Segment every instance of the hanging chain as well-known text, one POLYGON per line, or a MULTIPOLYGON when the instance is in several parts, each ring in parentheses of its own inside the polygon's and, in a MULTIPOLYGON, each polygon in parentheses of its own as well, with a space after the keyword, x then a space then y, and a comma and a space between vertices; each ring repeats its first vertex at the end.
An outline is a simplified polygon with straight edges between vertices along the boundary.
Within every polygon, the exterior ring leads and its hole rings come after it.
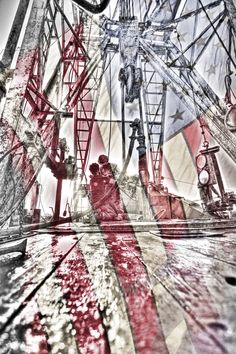
POLYGON ((226 104, 230 106, 232 105, 231 92, 231 88, 232 80, 231 78, 232 72, 230 68, 230 62, 228 58, 226 61, 226 68, 225 83, 225 87, 226 91, 225 96, 225 100, 226 104))
MULTIPOLYGON (((232 106, 232 94, 231 96, 232 91, 231 87, 232 81, 231 76, 233 73, 231 69, 231 61, 229 56, 226 61, 226 68, 225 83, 225 87, 226 91, 225 96, 225 101, 227 105, 232 106)), ((232 46, 231 40, 232 36, 232 29, 230 23, 228 23, 229 31, 229 47, 228 49, 230 54, 231 54, 232 46)))
POLYGON ((209 142, 206 137, 205 130, 206 124, 205 124, 203 119, 200 116, 199 120, 201 131, 201 133, 203 137, 203 147, 207 149, 209 146, 209 142))

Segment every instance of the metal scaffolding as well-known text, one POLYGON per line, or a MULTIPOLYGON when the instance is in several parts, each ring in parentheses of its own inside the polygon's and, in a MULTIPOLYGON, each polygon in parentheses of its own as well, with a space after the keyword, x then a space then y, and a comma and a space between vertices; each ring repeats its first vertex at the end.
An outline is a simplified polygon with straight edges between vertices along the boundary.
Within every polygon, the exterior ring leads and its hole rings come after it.
MULTIPOLYGON (((236 69, 235 50, 235 7, 233 1, 199 1, 188 11, 189 1, 163 1, 159 2, 111 1, 110 8, 107 1, 90 5, 87 1, 65 2, 61 0, 34 0, 32 5, 21 48, 6 97, 1 120, 1 147, 5 157, 2 162, 4 166, 1 170, 3 194, 0 201, 5 206, 0 218, 2 225, 18 207, 35 182, 44 162, 51 169, 59 184, 58 191, 60 196, 62 179, 75 179, 81 182, 86 174, 94 125, 99 118, 96 113, 102 83, 115 57, 118 57, 117 78, 120 82, 121 98, 120 116, 123 163, 127 156, 127 137, 131 119, 128 113, 128 106, 134 102, 146 140, 147 150, 151 163, 149 167, 153 182, 160 186, 162 177, 163 146, 165 138, 167 92, 172 91, 186 107, 191 114, 198 118, 203 116, 211 135, 235 163, 236 159, 236 139, 234 131, 225 124, 225 118, 229 111, 229 103, 234 107, 234 98, 230 103, 222 100, 199 71, 199 62, 215 40, 227 56, 228 78, 232 79, 232 71, 236 69), (73 152, 68 154, 67 142, 61 136, 60 131, 65 121, 70 119, 74 122, 70 138, 73 142, 73 152), (184 27, 187 21, 192 21, 193 29, 187 42, 182 39, 184 27), (8 197, 12 192, 6 176, 9 170, 9 163, 14 186, 14 201, 8 197), (223 42, 219 34, 222 29, 228 33, 228 43, 223 42), (203 14, 206 20, 199 31, 195 30, 203 14), (104 14, 100 16, 91 14, 87 10, 96 13, 105 10, 104 14), (173 33, 177 34, 177 41, 173 41, 173 33)), ((16 16, 2 60, 4 68, 11 64, 29 1, 21 1, 16 16)), ((60 197, 58 197, 56 218, 60 216, 60 197)), ((232 88, 228 85, 228 92, 232 88)))

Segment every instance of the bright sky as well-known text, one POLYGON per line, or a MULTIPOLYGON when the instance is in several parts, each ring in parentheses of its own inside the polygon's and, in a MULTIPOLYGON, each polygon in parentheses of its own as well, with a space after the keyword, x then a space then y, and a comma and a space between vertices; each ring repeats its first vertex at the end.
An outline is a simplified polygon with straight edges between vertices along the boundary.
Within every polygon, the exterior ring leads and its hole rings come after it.
POLYGON ((0 57, 1 59, 2 55, 9 33, 11 28, 12 21, 13 21, 16 10, 19 3, 19 0, 0 0, 0 57))

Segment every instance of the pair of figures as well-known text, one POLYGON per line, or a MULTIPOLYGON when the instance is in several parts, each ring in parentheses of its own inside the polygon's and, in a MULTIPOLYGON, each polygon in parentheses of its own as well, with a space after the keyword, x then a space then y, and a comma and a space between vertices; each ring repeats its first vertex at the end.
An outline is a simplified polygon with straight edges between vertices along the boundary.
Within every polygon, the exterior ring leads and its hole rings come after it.
POLYGON ((90 180, 91 202, 94 208, 96 216, 99 221, 103 221, 124 220, 124 211, 121 202, 118 187, 114 178, 113 171, 112 167, 106 155, 100 155, 98 159, 98 163, 94 163, 89 166, 89 169, 91 173, 90 180), (103 201, 100 206, 99 202, 103 201))

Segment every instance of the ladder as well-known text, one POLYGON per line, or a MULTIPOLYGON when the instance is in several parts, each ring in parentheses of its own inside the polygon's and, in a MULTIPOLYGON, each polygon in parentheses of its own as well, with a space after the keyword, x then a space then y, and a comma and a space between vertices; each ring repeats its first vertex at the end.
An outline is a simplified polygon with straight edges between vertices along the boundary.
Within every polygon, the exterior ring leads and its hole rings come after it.
POLYGON ((143 83, 144 95, 144 102, 146 122, 147 126, 148 140, 150 148, 150 155, 152 167, 153 179, 154 183, 161 184, 162 166, 162 155, 164 136, 165 109, 166 101, 166 86, 164 83, 148 62, 143 62, 143 71, 144 79, 143 83))
POLYGON ((88 56, 95 62, 89 67, 86 66, 86 62, 80 62, 78 68, 81 73, 83 69, 85 77, 85 84, 76 104, 74 108, 74 133, 75 139, 74 143, 77 150, 76 153, 76 158, 78 173, 81 179, 84 177, 87 165, 95 116, 99 93, 105 65, 105 56, 103 57, 99 47, 101 40, 98 26, 89 17, 84 21, 83 36, 83 44, 88 56))

